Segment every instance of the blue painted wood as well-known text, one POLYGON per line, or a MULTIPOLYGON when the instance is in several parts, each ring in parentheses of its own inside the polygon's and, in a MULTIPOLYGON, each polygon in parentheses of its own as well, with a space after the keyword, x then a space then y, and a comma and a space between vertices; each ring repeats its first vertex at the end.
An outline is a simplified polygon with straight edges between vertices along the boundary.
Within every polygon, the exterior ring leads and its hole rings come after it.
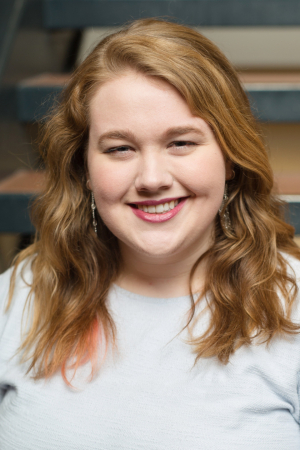
POLYGON ((300 85, 298 89, 282 89, 250 90, 247 92, 253 112, 259 121, 266 122, 300 122, 300 85))
POLYGON ((295 227, 295 234, 300 235, 300 202, 289 202, 287 206, 286 221, 291 224, 295 227))
POLYGON ((34 233, 34 228, 30 220, 29 206, 34 198, 31 194, 14 194, 2 193, 0 196, 0 233, 20 233, 29 234, 34 233))
POLYGON ((164 16, 176 21, 189 25, 216 26, 283 26, 300 24, 300 0, 171 0, 49 0, 44 0, 44 26, 51 28, 81 28, 86 27, 120 25, 139 18, 164 16))
POLYGON ((59 100, 59 96, 63 89, 63 86, 25 86, 20 83, 17 87, 17 119, 24 122, 34 122, 45 118, 51 109, 59 100))

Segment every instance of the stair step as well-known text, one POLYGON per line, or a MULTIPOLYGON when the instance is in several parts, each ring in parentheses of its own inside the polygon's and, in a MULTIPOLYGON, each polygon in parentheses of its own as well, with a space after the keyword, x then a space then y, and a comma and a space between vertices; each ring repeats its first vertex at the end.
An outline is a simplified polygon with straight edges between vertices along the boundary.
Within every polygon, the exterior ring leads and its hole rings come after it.
POLYGON ((26 122, 33 122, 42 119, 48 114, 50 109, 59 98, 59 94, 62 92, 64 85, 69 81, 69 75, 55 74, 42 74, 31 78, 23 80, 22 82, 18 84, 16 88, 17 112, 17 119, 26 122))
MULTIPOLYGON (((21 170, 0 181, 0 233, 18 233, 29 234, 34 232, 34 228, 30 220, 29 207, 36 195, 40 190, 43 184, 45 177, 43 172, 37 172, 25 170, 21 170)), ((300 174, 275 174, 277 186, 276 191, 281 194, 282 199, 288 202, 287 215, 287 219, 295 228, 296 234, 300 234, 300 174)))
MULTIPOLYGON (((253 112, 260 121, 265 122, 296 122, 300 121, 300 71, 284 72, 251 71, 249 72, 241 72, 240 77, 249 97, 253 112)), ((56 99, 69 79, 69 75, 55 74, 42 74, 20 82, 15 88, 3 88, 0 93, 0 116, 7 118, 11 116, 14 118, 24 122, 33 122, 42 119, 46 115, 56 99)))
POLYGON ((282 88, 286 85, 289 89, 292 86, 299 89, 300 87, 300 71, 264 71, 255 70, 251 71, 242 71, 238 74, 242 83, 249 87, 253 85, 254 90, 260 86, 264 87, 267 85, 272 87, 276 87, 277 85, 282 88))
POLYGON ((39 193, 43 185, 45 176, 44 172, 40 171, 31 171, 22 169, 15 172, 11 175, 5 178, 0 181, 0 194, 13 194, 17 193, 21 194, 30 195, 39 193))
POLYGON ((251 104, 252 110, 257 119, 263 122, 296 122, 300 121, 300 71, 249 71, 240 73, 240 79, 248 95, 251 104))
POLYGON ((275 177, 274 190, 277 194, 281 195, 292 196, 300 196, 300 173, 275 173, 275 177))
POLYGON ((37 172, 25 170, 20 170, 0 181, 0 233, 16 233, 29 234, 34 233, 34 228, 30 220, 29 207, 36 194, 40 191, 44 178, 44 174, 41 172, 37 172))
POLYGON ((24 25, 38 24, 50 29, 61 28, 77 28, 120 25, 137 18, 152 17, 168 17, 173 20, 177 20, 188 25, 199 26, 293 26, 300 25, 300 4, 298 0, 175 0, 171 1, 167 0, 27 0, 26 8, 23 21, 24 25))

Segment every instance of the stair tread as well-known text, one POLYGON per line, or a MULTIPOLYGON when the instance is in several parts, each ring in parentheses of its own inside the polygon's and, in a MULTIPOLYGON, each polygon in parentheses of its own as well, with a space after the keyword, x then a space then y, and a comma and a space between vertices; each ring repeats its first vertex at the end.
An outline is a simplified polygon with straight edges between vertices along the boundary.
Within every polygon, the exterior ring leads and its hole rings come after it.
POLYGON ((293 71, 289 72, 285 71, 244 71, 239 73, 239 77, 243 84, 254 83, 272 84, 274 83, 277 84, 292 84, 290 85, 299 84, 300 86, 300 71, 293 71))
POLYGON ((300 173, 276 173, 274 174, 275 180, 274 191, 280 195, 300 195, 300 173))
POLYGON ((21 169, 15 172, 9 176, 5 178, 0 181, 0 194, 35 194, 41 191, 40 190, 45 178, 45 174, 41 171, 37 171, 21 169))
POLYGON ((61 86, 68 82, 70 78, 70 74, 48 73, 44 73, 22 80, 19 84, 23 87, 30 87, 57 86, 61 86))

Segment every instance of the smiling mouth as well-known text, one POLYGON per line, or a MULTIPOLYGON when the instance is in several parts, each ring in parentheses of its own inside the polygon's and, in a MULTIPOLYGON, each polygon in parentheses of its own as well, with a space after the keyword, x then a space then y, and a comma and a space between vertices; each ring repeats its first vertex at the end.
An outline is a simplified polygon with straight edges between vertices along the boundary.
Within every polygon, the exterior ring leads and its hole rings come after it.
POLYGON ((138 209, 151 214, 162 214, 170 211, 176 207, 182 200, 187 198, 188 197, 183 197, 167 202, 163 202, 155 205, 137 204, 139 205, 132 203, 128 204, 135 209, 138 209))

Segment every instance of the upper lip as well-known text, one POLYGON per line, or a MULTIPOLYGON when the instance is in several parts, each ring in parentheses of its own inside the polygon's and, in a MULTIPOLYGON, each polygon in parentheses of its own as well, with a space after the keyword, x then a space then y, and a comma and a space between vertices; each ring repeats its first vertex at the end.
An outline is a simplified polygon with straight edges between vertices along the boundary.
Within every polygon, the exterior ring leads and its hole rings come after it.
POLYGON ((166 198, 158 200, 147 200, 143 201, 131 202, 129 204, 139 205, 143 205, 147 206, 156 205, 167 203, 184 198, 188 198, 186 197, 174 197, 172 198, 166 198))

